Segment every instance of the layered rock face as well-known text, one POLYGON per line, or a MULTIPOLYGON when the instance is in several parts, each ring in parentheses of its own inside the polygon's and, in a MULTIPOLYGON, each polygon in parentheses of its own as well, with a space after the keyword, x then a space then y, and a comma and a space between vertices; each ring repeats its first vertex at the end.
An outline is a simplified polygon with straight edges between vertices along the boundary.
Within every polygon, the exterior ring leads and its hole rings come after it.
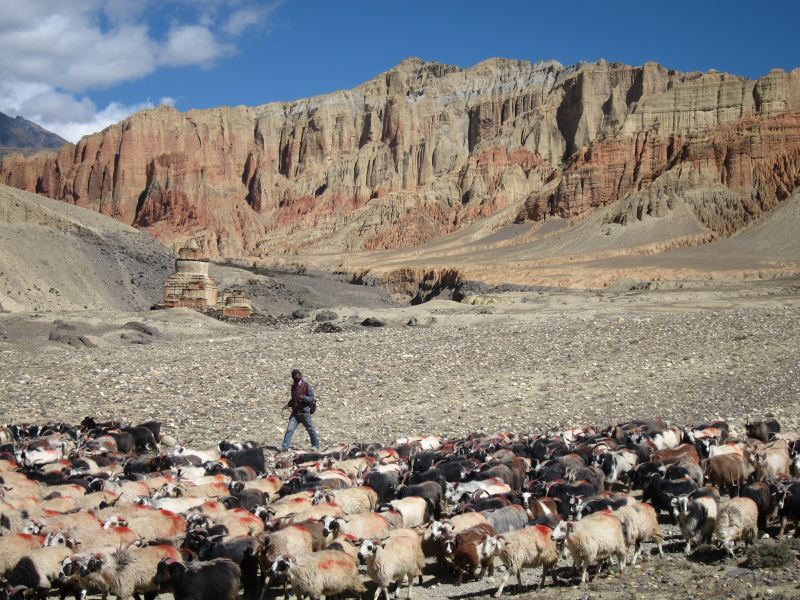
POLYGON ((410 59, 357 88, 295 102, 181 112, 165 107, 141 112, 76 144, 62 146, 56 155, 7 158, 0 167, 0 182, 96 210, 145 230, 177 248, 193 237, 211 257, 256 256, 404 247, 430 241, 493 214, 499 223, 544 219, 549 215, 576 217, 616 202, 611 219, 620 223, 665 214, 678 198, 690 203, 703 223, 717 234, 727 235, 781 202, 800 185, 800 71, 775 71, 756 81, 720 73, 678 73, 652 63, 637 67, 601 62, 572 66, 493 59, 467 69, 410 59))

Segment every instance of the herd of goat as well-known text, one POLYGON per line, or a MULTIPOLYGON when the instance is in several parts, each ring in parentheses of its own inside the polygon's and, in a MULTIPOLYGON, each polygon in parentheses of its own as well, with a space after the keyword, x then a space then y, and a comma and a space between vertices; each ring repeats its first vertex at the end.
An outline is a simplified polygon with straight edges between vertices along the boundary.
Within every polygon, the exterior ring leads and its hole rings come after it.
POLYGON ((502 564, 503 574, 496 597, 513 577, 522 585, 523 568, 542 567, 540 587, 549 574, 558 585, 555 566, 560 556, 569 556, 583 585, 589 569, 614 559, 622 572, 629 558, 634 565, 648 541, 662 553, 661 513, 679 525, 687 554, 694 545, 715 541, 733 556, 738 544, 749 544, 769 530, 781 537, 791 525, 800 536, 800 432, 783 432, 775 419, 746 424, 746 437, 731 438, 728 424, 718 421, 681 429, 658 419, 625 422, 602 429, 585 427, 518 436, 477 434, 455 441, 432 436, 399 439, 394 445, 352 444, 317 453, 267 455, 256 443, 223 441, 215 449, 163 448, 159 422, 130 426, 86 418, 81 424, 9 425, 0 429, 0 577, 0 598, 43 598, 50 594, 152 599, 170 591, 177 600, 231 600, 242 591, 247 599, 294 593, 298 598, 363 594, 366 578, 376 583, 375 598, 407 583, 408 597, 429 562, 443 580, 479 579, 502 564))

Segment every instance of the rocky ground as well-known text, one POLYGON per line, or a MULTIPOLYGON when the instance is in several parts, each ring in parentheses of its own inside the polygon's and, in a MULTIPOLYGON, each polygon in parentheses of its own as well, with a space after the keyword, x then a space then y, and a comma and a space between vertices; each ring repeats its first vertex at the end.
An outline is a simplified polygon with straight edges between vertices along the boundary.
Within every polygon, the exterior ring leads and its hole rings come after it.
MULTIPOLYGON (((187 444, 212 444, 223 438, 254 439, 268 446, 279 443, 285 424, 279 409, 287 398, 291 367, 300 367, 319 393, 319 410, 315 418, 324 445, 353 440, 392 441, 396 436, 430 432, 456 437, 476 430, 526 432, 551 426, 588 423, 602 425, 629 418, 661 415, 681 425, 721 417, 740 432, 746 419, 774 415, 787 428, 800 428, 800 369, 796 358, 800 342, 800 286, 796 280, 711 289, 657 291, 517 293, 473 298, 473 305, 438 300, 415 307, 388 307, 379 303, 327 306, 336 314, 325 328, 314 318, 322 309, 314 307, 306 318, 254 325, 223 323, 185 309, 132 313, 0 314, 0 394, 4 421, 79 420, 88 414, 134 421, 162 419, 168 432, 187 444), (366 327, 359 325, 367 316, 381 320, 385 326, 366 327), (68 344, 70 339, 82 337, 91 344, 68 344)), ((788 570, 762 571, 741 570, 734 561, 716 557, 709 562, 686 560, 675 545, 665 558, 652 559, 623 577, 602 578, 584 591, 562 586, 537 593, 537 597, 731 597, 773 593, 795 598, 800 574, 796 562, 788 570)), ((425 597, 474 598, 494 589, 499 581, 437 586, 433 580, 426 583, 425 597)), ((300 429, 294 440, 298 448, 308 447, 307 435, 300 429)), ((534 572, 527 573, 525 583, 534 582, 534 572)))

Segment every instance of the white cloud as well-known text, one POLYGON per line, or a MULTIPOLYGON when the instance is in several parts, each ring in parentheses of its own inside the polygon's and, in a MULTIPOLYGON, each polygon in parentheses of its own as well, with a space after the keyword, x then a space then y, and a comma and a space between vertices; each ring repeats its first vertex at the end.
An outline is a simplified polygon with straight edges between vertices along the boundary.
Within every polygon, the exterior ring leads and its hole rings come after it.
POLYGON ((39 119, 50 121, 54 120, 75 121, 90 119, 96 111, 96 106, 90 98, 86 97, 79 100, 69 94, 49 90, 22 100, 18 112, 23 114, 36 115, 39 119))
MULTIPOLYGON (((70 141, 75 142, 84 136, 101 130, 126 118, 136 112, 147 109, 154 108, 155 104, 149 101, 136 104, 127 105, 113 101, 103 109, 95 112, 88 119, 66 120, 50 120, 42 118, 37 121, 41 126, 53 132, 70 141)), ((170 104, 167 102, 159 102, 159 104, 170 104)))
MULTIPOLYGON (((28 118, 72 141, 124 118, 136 111, 154 106, 149 100, 136 103, 112 102, 99 110, 88 95, 90 91, 145 77, 158 69, 208 65, 235 52, 234 39, 247 29, 263 24, 280 2, 261 7, 259 0, 25 0, 0 0, 0 111, 28 118), (177 7, 175 14, 180 16, 163 35, 154 34, 146 19, 166 19, 171 7, 177 7)), ((162 98, 161 103, 174 105, 174 98, 162 98)))
POLYGON ((266 23, 269 17, 283 2, 283 0, 279 0, 266 6, 246 7, 237 9, 232 12, 222 27, 223 31, 229 35, 234 36, 239 36, 247 29, 260 27, 266 23))
POLYGON ((198 25, 188 25, 171 28, 166 43, 159 57, 161 64, 172 66, 207 65, 222 56, 230 53, 233 48, 229 45, 220 43, 207 27, 198 25))

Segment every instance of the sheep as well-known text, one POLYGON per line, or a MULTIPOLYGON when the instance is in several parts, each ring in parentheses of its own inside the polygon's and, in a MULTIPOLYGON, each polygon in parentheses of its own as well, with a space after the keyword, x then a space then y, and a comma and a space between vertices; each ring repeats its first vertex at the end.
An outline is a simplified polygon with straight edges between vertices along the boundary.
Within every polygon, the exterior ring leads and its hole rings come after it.
POLYGON ((130 528, 139 536, 146 539, 152 539, 170 537, 183 533, 186 529, 186 521, 183 517, 167 510, 154 509, 140 505, 114 507, 105 510, 109 512, 100 511, 101 514, 108 515, 103 525, 104 528, 122 525, 130 528))
POLYGON ((219 460, 221 456, 218 448, 211 448, 204 450, 198 450, 187 448, 181 445, 176 445, 173 449, 171 456, 176 457, 192 457, 198 460, 199 463, 213 462, 219 460))
POLYGON ((365 456, 357 458, 337 461, 331 458, 325 461, 326 468, 339 469, 353 479, 359 478, 367 471, 374 466, 376 459, 365 456))
POLYGON ((359 559, 366 562, 368 576, 378 585, 373 599, 378 600, 382 591, 387 599, 389 600, 388 587, 393 583, 397 583, 398 589, 405 579, 408 583, 408 598, 412 597, 412 587, 414 579, 418 577, 420 585, 422 581, 422 571, 425 565, 425 558, 422 551, 420 537, 412 532, 408 535, 399 535, 380 541, 366 540, 361 544, 358 554, 359 559))
POLYGON ((173 546, 164 544, 137 548, 121 548, 109 552, 103 551, 73 556, 73 573, 77 565, 77 582, 82 589, 100 590, 106 593, 112 593, 120 600, 126 600, 137 594, 144 594, 146 598, 154 598, 160 586, 153 581, 159 562, 165 559, 180 560, 181 556, 180 551, 173 546))
POLYGON ((69 531, 80 532, 83 534, 94 533, 102 530, 102 524, 92 513, 85 511, 79 511, 66 514, 57 514, 46 517, 40 520, 32 521, 26 524, 26 532, 33 533, 56 533, 62 531, 69 531))
POLYGON ((196 508, 204 503, 207 499, 203 496, 197 497, 185 497, 169 498, 171 497, 153 499, 147 498, 141 498, 140 502, 153 508, 167 510, 174 513, 184 513, 196 508))
POLYGON ((290 515, 291 521, 297 523, 305 521, 322 519, 327 516, 332 517, 341 517, 343 513, 341 506, 334 502, 322 502, 304 511, 290 515))
POLYGON ((68 544, 79 545, 84 549, 95 548, 103 546, 109 546, 114 547, 125 546, 140 539, 138 535, 132 530, 126 527, 111 527, 106 529, 102 529, 98 531, 81 531, 79 530, 66 532, 50 533, 45 540, 44 545, 68 544))
POLYGON ((72 550, 65 546, 58 545, 34 549, 21 558, 8 574, 6 579, 11 586, 24 586, 30 589, 34 589, 43 597, 59 579, 63 560, 73 554, 72 550))
POLYGON ((338 536, 335 541, 324 549, 342 551, 351 556, 354 560, 358 561, 358 555, 359 549, 363 541, 363 539, 348 535, 338 536))
POLYGON ((628 449, 623 449, 616 451, 606 452, 602 457, 601 463, 604 476, 605 485, 610 489, 616 482, 624 478, 627 479, 629 474, 636 466, 638 462, 638 457, 635 452, 628 449))
POLYGON ((526 567, 542 567, 542 574, 538 587, 543 587, 548 573, 551 573, 555 585, 557 581, 554 568, 558 558, 558 551, 556 545, 552 539, 552 531, 548 526, 538 525, 521 529, 503 534, 498 536, 496 554, 506 569, 504 577, 494 597, 500 597, 510 578, 516 576, 519 585, 522 586, 522 569, 526 567))
POLYGON ((580 582, 582 586, 586 584, 589 565, 614 557, 618 560, 621 575, 626 564, 627 548, 621 522, 616 517, 609 513, 595 513, 577 522, 569 521, 563 521, 553 530, 552 537, 555 542, 565 541, 567 549, 572 557, 575 568, 581 570, 581 578, 580 582))
POLYGON ((272 566, 272 574, 285 576, 291 585, 295 595, 299 598, 308 594, 312 600, 318 600, 323 595, 327 597, 348 592, 354 593, 359 595, 366 591, 358 573, 357 563, 353 558, 344 552, 335 550, 326 550, 296 557, 282 555, 277 557, 272 566))
POLYGON ((177 484, 171 483, 166 485, 152 496, 158 499, 167 498, 201 498, 205 500, 211 498, 218 498, 229 495, 230 491, 228 485, 220 481, 213 481, 200 484, 189 484, 185 483, 177 484))
POLYGON ((259 559, 263 572, 267 572, 275 560, 280 555, 300 556, 324 548, 324 538, 321 533, 318 538, 308 523, 297 523, 273 532, 264 532, 257 535, 259 559))
POLYGON ((44 540, 42 536, 20 533, 16 533, 0 537, 0 578, 4 578, 8 572, 16 565, 21 558, 36 549, 42 547, 44 540))
POLYGON ((746 546, 754 542, 758 535, 758 510, 756 504, 752 499, 744 497, 737 497, 732 499, 719 510, 715 533, 722 547, 733 557, 735 544, 741 539, 746 546))
POLYGON ((230 485, 231 492, 239 491, 242 489, 251 489, 260 491, 272 498, 277 495, 283 484, 282 480, 274 475, 248 481, 232 482, 230 485))
POLYGON ((673 514, 679 526, 684 539, 686 541, 685 554, 691 553, 691 543, 710 543, 715 530, 718 513, 718 502, 712 495, 695 496, 683 495, 672 500, 673 506, 673 514))
POLYGON ((230 536, 250 535, 264 531, 265 527, 264 522, 257 516, 243 509, 232 509, 218 513, 213 516, 213 523, 218 526, 224 526, 230 536))
POLYGON ((762 481, 756 481, 742 488, 740 493, 740 497, 747 497, 751 499, 755 502, 758 509, 759 518, 758 525, 760 531, 766 530, 769 518, 772 514, 776 505, 775 499, 770 485, 762 481))
POLYGON ((415 527, 423 525, 427 519, 428 505, 425 499, 414 496, 391 501, 381 509, 382 511, 387 508, 391 508, 399 512, 402 516, 402 527, 415 527))
POLYGON ((240 587, 241 572, 238 566, 228 559, 221 558, 208 561, 191 563, 187 565, 179 561, 171 559, 162 559, 158 564, 154 580, 154 584, 171 586, 175 600, 233 600, 237 598, 240 587))
POLYGON ((273 518, 281 518, 292 514, 304 512, 313 508, 313 494, 304 491, 283 498, 270 504, 267 510, 273 518))
POLYGON ((361 539, 377 537, 390 529, 390 524, 386 517, 379 513, 369 512, 342 518, 325 517, 322 519, 323 527, 323 534, 328 542, 332 542, 336 538, 342 535, 351 535, 361 539))
POLYGON ((116 503, 120 500, 120 496, 112 491, 106 489, 89 493, 80 498, 77 499, 77 507, 88 510, 100 509, 101 507, 116 503))
POLYGON ((336 502, 341 508, 344 516, 372 511, 378 505, 378 496, 376 492, 368 486, 360 486, 338 490, 318 490, 314 497, 315 502, 319 502, 323 500, 331 502, 336 502))
POLYGON ((612 513, 621 521, 625 542, 628 547, 635 546, 635 550, 630 564, 635 565, 642 551, 642 542, 651 540, 655 542, 660 556, 663 556, 663 536, 656 511, 652 506, 646 503, 635 503, 637 504, 623 506, 612 513))

